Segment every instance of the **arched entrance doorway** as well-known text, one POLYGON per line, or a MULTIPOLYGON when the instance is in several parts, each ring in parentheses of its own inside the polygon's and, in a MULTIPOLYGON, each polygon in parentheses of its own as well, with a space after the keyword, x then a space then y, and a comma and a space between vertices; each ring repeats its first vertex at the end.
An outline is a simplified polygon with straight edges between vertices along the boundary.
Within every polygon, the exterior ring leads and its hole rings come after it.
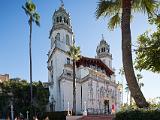
POLYGON ((109 114, 110 113, 109 108, 109 100, 104 100, 104 112, 105 114, 109 114))

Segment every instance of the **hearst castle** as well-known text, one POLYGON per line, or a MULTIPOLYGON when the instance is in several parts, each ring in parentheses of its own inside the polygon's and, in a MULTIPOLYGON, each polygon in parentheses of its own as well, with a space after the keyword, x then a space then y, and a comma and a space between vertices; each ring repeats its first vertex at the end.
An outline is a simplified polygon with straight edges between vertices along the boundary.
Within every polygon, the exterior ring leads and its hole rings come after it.
MULTIPOLYGON (((84 103, 86 103, 86 108, 88 113, 95 114, 104 113, 106 109, 109 112, 114 112, 118 111, 122 102, 122 97, 121 84, 117 83, 115 79, 115 71, 112 66, 112 55, 110 52, 110 47, 103 37, 102 37, 99 44, 96 49, 97 54, 95 58, 85 57, 87 56, 81 56, 80 60, 76 62, 76 109, 77 113, 82 113, 84 109, 84 103)), ((49 35, 51 46, 48 55, 48 78, 50 95, 49 99, 50 103, 50 111, 67 111, 68 109, 72 110, 73 104, 73 92, 72 84, 73 86, 72 62, 70 57, 68 56, 67 51, 69 51, 70 46, 73 45, 73 32, 71 24, 70 14, 66 11, 63 4, 59 8, 59 9, 55 11, 52 18, 53 24, 50 33, 50 37, 49 35)))

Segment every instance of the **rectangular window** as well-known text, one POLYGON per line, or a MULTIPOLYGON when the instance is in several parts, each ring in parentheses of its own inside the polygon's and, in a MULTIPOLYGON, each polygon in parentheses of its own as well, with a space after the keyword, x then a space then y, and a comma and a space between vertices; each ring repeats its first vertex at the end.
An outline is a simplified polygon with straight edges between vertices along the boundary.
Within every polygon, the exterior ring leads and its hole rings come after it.
POLYGON ((70 35, 66 35, 66 45, 70 45, 69 36, 70 35))
POLYGON ((51 60, 51 66, 53 66, 53 60, 51 60))
POLYGON ((67 64, 70 64, 70 58, 67 58, 67 64))
POLYGON ((109 66, 111 69, 111 61, 109 61, 109 66))
POLYGON ((53 82, 53 72, 51 75, 51 82, 53 82))

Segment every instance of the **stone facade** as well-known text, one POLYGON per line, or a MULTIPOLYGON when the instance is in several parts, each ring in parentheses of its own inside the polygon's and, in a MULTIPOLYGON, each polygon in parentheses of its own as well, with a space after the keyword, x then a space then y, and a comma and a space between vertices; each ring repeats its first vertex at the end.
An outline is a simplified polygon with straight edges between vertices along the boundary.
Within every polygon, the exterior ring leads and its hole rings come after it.
MULTIPOLYGON (((76 62, 76 101, 76 105, 77 113, 82 113, 84 109, 84 101, 86 104, 88 114, 94 114, 109 113, 113 112, 118 111, 121 104, 122 90, 121 92, 120 84, 116 83, 115 75, 114 70, 112 67, 112 55, 110 52, 110 47, 107 42, 102 38, 99 45, 98 45, 96 50, 97 54, 96 58, 92 58, 81 56, 80 60, 76 62)), ((69 51, 69 48, 72 44, 73 46, 74 38, 69 12, 68 14, 62 4, 59 9, 54 12, 53 17, 53 25, 50 34, 51 46, 48 55, 48 77, 50 96, 49 100, 51 105, 50 111, 67 111, 68 109, 72 110, 73 105, 73 91, 72 84, 73 86, 72 80, 73 82, 72 63, 71 59, 66 52, 69 51)))

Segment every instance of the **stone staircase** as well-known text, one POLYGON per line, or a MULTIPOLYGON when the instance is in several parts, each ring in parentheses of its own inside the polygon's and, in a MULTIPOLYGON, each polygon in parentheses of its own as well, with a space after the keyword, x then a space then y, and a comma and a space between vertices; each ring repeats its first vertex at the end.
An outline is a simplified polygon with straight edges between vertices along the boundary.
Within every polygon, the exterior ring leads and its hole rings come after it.
POLYGON ((89 116, 85 116, 81 118, 77 119, 78 120, 113 120, 113 117, 115 116, 109 115, 87 115, 89 116))

